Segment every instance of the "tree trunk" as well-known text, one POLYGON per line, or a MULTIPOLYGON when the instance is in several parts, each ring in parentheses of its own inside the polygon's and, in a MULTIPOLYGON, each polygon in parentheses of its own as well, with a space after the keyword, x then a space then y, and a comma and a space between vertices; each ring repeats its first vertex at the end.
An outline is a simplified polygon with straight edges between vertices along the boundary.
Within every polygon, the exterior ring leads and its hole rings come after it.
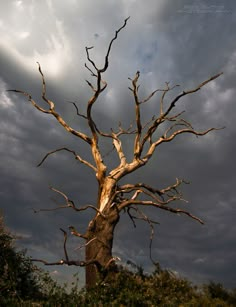
POLYGON ((89 224, 87 232, 88 239, 87 241, 88 245, 86 247, 86 262, 93 262, 86 266, 86 286, 87 288, 95 286, 96 283, 104 279, 113 266, 113 269, 115 265, 112 256, 113 236, 115 227, 119 220, 119 214, 115 208, 107 214, 104 211, 105 218, 98 213, 93 220, 89 224))

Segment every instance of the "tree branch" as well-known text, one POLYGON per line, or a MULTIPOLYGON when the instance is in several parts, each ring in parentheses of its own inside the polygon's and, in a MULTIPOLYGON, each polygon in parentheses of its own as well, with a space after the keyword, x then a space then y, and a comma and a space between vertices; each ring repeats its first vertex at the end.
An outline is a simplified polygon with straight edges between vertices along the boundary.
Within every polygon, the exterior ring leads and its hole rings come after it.
MULTIPOLYGON (((117 38, 119 33, 126 25, 129 18, 126 18, 124 23, 115 33, 115 35, 109 44, 105 58, 105 62, 103 68, 99 69, 91 58, 89 52, 93 47, 85 47, 88 62, 92 65, 96 72, 95 74, 85 63, 85 66, 90 72, 92 76, 96 78, 97 84, 96 88, 88 81, 86 81, 94 93, 92 97, 89 100, 87 104, 87 117, 88 125, 90 128, 93 137, 92 138, 91 146, 92 152, 97 169, 97 173, 96 176, 101 185, 104 182, 106 174, 106 167, 103 161, 98 145, 98 134, 101 134, 96 125, 93 119, 92 114, 92 109, 94 104, 97 100, 100 94, 104 91, 108 84, 102 79, 102 75, 107 69, 109 65, 109 57, 111 49, 113 43, 117 38)), ((111 135, 101 135, 111 137, 111 135)), ((117 139, 116 139, 115 143, 118 144, 117 139)))
POLYGON ((158 208, 174 213, 187 215, 192 218, 203 224, 203 221, 189 212, 185 210, 181 209, 176 209, 169 206, 170 203, 177 200, 187 202, 187 201, 182 198, 182 193, 178 190, 179 186, 183 183, 188 184, 188 182, 181 180, 177 178, 175 183, 162 189, 157 189, 143 183, 131 184, 126 184, 118 187, 117 189, 116 196, 118 204, 117 205, 119 211, 129 207, 135 208, 134 205, 150 206, 158 208), (143 194, 151 199, 139 199, 139 196, 143 194), (133 195, 128 195, 133 192, 133 195), (128 194, 126 198, 125 194, 128 194))
MULTIPOLYGON (((200 84, 195 88, 191 90, 184 91, 180 94, 175 97, 169 105, 169 106, 166 111, 163 111, 163 101, 165 96, 168 91, 179 85, 177 85, 171 88, 169 88, 169 83, 166 83, 166 88, 164 91, 160 101, 160 116, 155 120, 153 122, 148 129, 141 142, 140 147, 140 154, 138 155, 141 155, 143 149, 145 144, 146 144, 147 140, 149 140, 157 129, 159 125, 166 121, 167 119, 168 114, 171 112, 178 100, 184 96, 194 93, 198 91, 204 86, 210 82, 214 80, 224 73, 220 73, 218 74, 213 76, 208 79, 200 84)), ((207 133, 212 130, 209 129, 207 133)), ((193 131, 189 132, 193 134, 193 131)))
POLYGON ((57 152, 65 150, 66 151, 72 153, 75 157, 75 159, 79 161, 83 164, 84 164, 89 167, 93 169, 96 173, 97 171, 96 167, 92 165, 92 164, 87 161, 83 159, 77 154, 76 153, 76 152, 65 147, 63 147, 58 149, 57 149, 46 154, 39 164, 38 163, 37 167, 41 166, 48 157, 48 156, 57 152))
POLYGON ((74 202, 67 197, 64 193, 52 187, 50 189, 55 192, 59 194, 65 198, 67 207, 72 207, 75 211, 79 212, 80 211, 88 210, 86 209, 90 208, 94 210, 99 213, 100 213, 100 215, 104 217, 105 219, 105 217, 101 211, 96 207, 92 205, 87 205, 79 208, 75 206, 74 202))
POLYGON ((124 20, 124 24, 115 32, 115 36, 113 38, 110 42, 105 59, 104 67, 98 71, 102 72, 100 73, 104 73, 107 69, 109 64, 109 56, 113 42, 117 39, 119 32, 126 26, 127 22, 130 18, 131 17, 129 17, 124 20))
POLYGON ((70 226, 68 227, 69 229, 71 234, 73 235, 84 239, 86 240, 89 238, 85 235, 87 234, 82 234, 77 231, 74 226, 70 226))
POLYGON ((126 157, 123 151, 122 146, 121 140, 118 138, 117 134, 113 133, 112 132, 113 142, 114 148, 115 148, 119 157, 120 161, 120 165, 118 167, 120 168, 125 166, 127 162, 126 161, 126 157))
POLYGON ((149 251, 149 256, 152 262, 152 263, 156 263, 155 262, 152 257, 152 245, 154 234, 154 224, 160 224, 157 222, 152 220, 139 209, 139 208, 131 206, 127 210, 127 212, 130 218, 133 223, 134 227, 136 227, 135 221, 134 221, 135 219, 140 220, 142 220, 148 223, 150 227, 151 231, 150 232, 149 251), (139 215, 140 216, 135 216, 131 214, 130 210, 132 210, 136 211, 139 215))
POLYGON ((12 92, 19 93, 27 97, 28 98, 28 102, 29 100, 35 108, 42 112, 47 114, 51 114, 51 110, 47 110, 40 107, 34 100, 30 94, 26 92, 21 90, 11 89, 6 91, 12 92))
POLYGON ((53 211, 61 209, 70 208, 78 212, 88 210, 86 209, 90 209, 89 208, 94 210, 98 213, 104 218, 106 218, 106 216, 96 207, 92 205, 86 205, 82 207, 76 207, 73 201, 74 200, 69 199, 66 194, 57 189, 50 187, 51 190, 59 194, 65 199, 66 203, 65 205, 50 209, 49 208, 41 209, 35 210, 37 209, 31 208, 33 209, 35 213, 47 211, 53 211))
POLYGON ((91 145, 91 138, 89 137, 85 134, 81 132, 77 131, 70 127, 60 115, 55 111, 55 107, 54 103, 50 100, 46 98, 46 84, 44 76, 42 72, 40 64, 37 62, 41 76, 42 80, 42 98, 49 106, 49 110, 40 107, 34 100, 30 94, 24 91, 20 90, 9 90, 7 91, 19 93, 27 97, 28 99, 35 108, 40 111, 44 113, 53 115, 59 123, 63 126, 65 130, 85 141, 87 143, 91 145))
POLYGON ((43 72, 42 73, 41 67, 39 63, 40 62, 37 62, 38 66, 39 73, 41 74, 42 80, 42 99, 49 105, 50 109, 50 110, 54 110, 55 107, 53 102, 46 98, 46 84, 43 72))
MULTIPOLYGON (((94 237, 88 241, 84 244, 79 246, 80 247, 75 248, 75 250, 77 250, 85 247, 89 245, 92 241, 97 240, 97 237, 94 237)), ((88 239, 87 236, 86 239, 88 239)))
POLYGON ((65 257, 67 262, 69 261, 69 259, 66 246, 67 240, 67 232, 61 228, 59 229, 63 232, 64 236, 64 244, 63 245, 65 257))
POLYGON ((76 110, 76 114, 80 117, 81 117, 87 120, 87 117, 79 112, 78 106, 77 106, 75 102, 71 101, 68 101, 68 102, 73 104, 76 110))
POLYGON ((130 199, 130 200, 125 201, 119 206, 119 210, 121 210, 131 205, 135 205, 150 206, 162 209, 163 210, 178 214, 183 214, 188 216, 202 224, 204 224, 204 222, 199 218, 193 215, 189 212, 185 210, 177 208, 177 209, 164 205, 157 203, 153 201, 138 200, 134 199, 130 199))
POLYGON ((85 267, 92 264, 96 265, 97 269, 98 267, 100 272, 102 270, 102 266, 99 261, 98 261, 95 259, 89 261, 71 260, 67 261, 67 260, 62 259, 58 261, 53 262, 49 262, 42 259, 36 259, 32 258, 31 261, 38 262, 42 263, 47 266, 57 265, 61 265, 76 266, 85 267))
POLYGON ((158 146, 162 143, 169 142, 171 141, 178 135, 186 133, 193 134, 197 136, 203 136, 207 134, 212 131, 215 131, 224 129, 226 127, 221 127, 219 128, 210 128, 204 131, 200 132, 188 128, 175 131, 175 132, 168 137, 165 137, 165 135, 161 137, 155 142, 151 144, 147 153, 144 157, 143 159, 145 160, 147 159, 149 160, 152 156, 157 146, 158 146))
MULTIPOLYGON (((53 262, 49 262, 41 259, 31 259, 31 261, 44 263, 42 264, 47 265, 63 265, 65 264, 70 266, 71 265, 80 266, 82 267, 87 266, 93 264, 95 264, 98 269, 101 270, 102 268, 101 264, 96 260, 94 259, 87 261, 74 260, 70 260, 68 255, 67 248, 67 232, 61 228, 59 229, 63 232, 64 238, 63 246, 65 258, 58 261, 53 262)), ((90 240, 85 244, 84 244, 79 248, 89 245, 92 241, 96 239, 97 238, 92 238, 94 239, 90 240)), ((82 237, 86 239, 88 238, 84 237, 82 237)))
POLYGON ((138 97, 138 89, 137 82, 139 78, 140 75, 139 70, 136 74, 136 75, 132 82, 133 88, 133 92, 135 103, 135 110, 136 120, 137 130, 135 139, 134 144, 134 155, 135 157, 139 156, 140 150, 140 140, 142 131, 142 127, 140 113, 140 103, 138 97))

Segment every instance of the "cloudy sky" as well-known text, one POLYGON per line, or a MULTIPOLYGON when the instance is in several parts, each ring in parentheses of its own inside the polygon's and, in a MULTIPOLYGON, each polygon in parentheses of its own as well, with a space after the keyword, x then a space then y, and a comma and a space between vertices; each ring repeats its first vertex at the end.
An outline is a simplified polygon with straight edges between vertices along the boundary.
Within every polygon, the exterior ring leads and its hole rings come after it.
MULTIPOLYGON (((86 131, 85 122, 75 114, 74 106, 67 101, 77 101, 81 111, 85 110, 86 102, 92 93, 84 80, 91 78, 84 66, 86 59, 85 46, 94 46, 91 55, 98 65, 103 65, 104 57, 109 42, 126 17, 131 16, 126 28, 121 32, 112 49, 109 68, 104 77, 109 85, 95 109, 95 117, 99 126, 109 131, 110 127, 117 127, 119 120, 128 126, 133 118, 133 100, 128 89, 129 83, 128 77, 133 77, 136 71, 140 71, 141 94, 145 95, 158 88, 162 88, 167 80, 171 84, 181 84, 180 90, 189 89, 221 71, 223 75, 196 94, 182 100, 178 109, 187 111, 185 117, 198 129, 226 126, 224 130, 214 132, 203 138, 189 136, 181 137, 157 151, 149 166, 126 180, 133 182, 145 181, 159 188, 173 183, 176 177, 184 178, 192 183, 182 188, 188 203, 180 205, 205 221, 203 226, 187 217, 172 215, 156 210, 148 211, 160 224, 156 227, 153 245, 153 257, 164 267, 173 270, 195 282, 207 282, 211 280, 224 283, 226 287, 235 287, 236 273, 235 176, 236 103, 236 5, 234 0, 209 1, 193 0, 115 0, 69 0, 65 1, 47 0, 0 1, 0 202, 0 206, 3 210, 7 226, 22 238, 17 244, 27 249, 30 256, 53 261, 63 257, 62 234, 59 229, 74 225, 79 230, 84 231, 91 215, 84 213, 77 215, 67 210, 35 213, 32 209, 53 208, 55 195, 47 188, 51 185, 67 193, 78 204, 94 204, 96 197, 96 182, 91 171, 81 165, 69 153, 58 153, 50 158, 39 168, 35 167, 47 152, 65 146, 75 150, 85 157, 89 156, 87 146, 64 131, 52 117, 39 112, 23 97, 5 91, 9 89, 20 89, 30 92, 40 105, 45 106, 40 99, 41 81, 36 62, 40 62, 47 81, 48 97, 55 102, 57 110, 74 128, 86 131)), ((147 270, 152 270, 148 249, 150 232, 148 226, 140 222, 135 230, 127 218, 122 215, 121 221, 116 230, 114 245, 114 255, 119 256, 123 262, 130 260, 142 266, 147 270)), ((69 280, 71 274, 77 272, 78 268, 56 268, 50 268, 58 279, 69 280)), ((76 249, 81 243, 70 237, 71 256, 83 259, 83 249, 76 249)), ((147 118, 155 113, 159 97, 157 96, 142 110, 147 118)), ((112 148, 109 144, 104 144, 104 154, 112 148)), ((132 148, 126 139, 125 146, 127 151, 132 148)), ((79 270, 80 278, 83 283, 83 272, 79 270)))

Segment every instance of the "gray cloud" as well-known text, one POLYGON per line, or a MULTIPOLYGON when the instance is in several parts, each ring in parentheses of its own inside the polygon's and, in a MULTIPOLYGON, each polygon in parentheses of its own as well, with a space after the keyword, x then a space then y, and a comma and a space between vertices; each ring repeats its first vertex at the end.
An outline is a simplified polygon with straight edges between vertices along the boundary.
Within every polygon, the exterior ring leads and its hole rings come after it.
MULTIPOLYGON (((166 81, 176 84, 181 84, 181 88, 169 94, 169 99, 182 90, 193 87, 214 74, 224 70, 224 75, 196 94, 184 99, 175 110, 185 110, 185 117, 200 129, 212 126, 226 128, 203 138, 180 137, 171 144, 164 144, 158 151, 148 167, 127 178, 132 181, 145 181, 158 187, 173 183, 176 176, 191 181, 191 185, 184 186, 183 191, 190 204, 180 204, 203 219, 207 224, 202 226, 184 217, 175 216, 155 210, 147 210, 161 224, 156 227, 156 235, 153 245, 153 257, 159 260, 161 264, 186 276, 197 282, 205 282, 211 279, 223 282, 228 286, 235 287, 234 206, 235 202, 234 189, 235 177, 233 156, 235 151, 235 81, 236 51, 234 30, 235 26, 235 1, 157 1, 151 0, 147 3, 142 1, 102 1, 98 2, 68 0, 67 4, 56 1, 45 0, 36 3, 32 1, 9 1, 1 5, 0 26, 0 64, 1 68, 0 83, 1 106, 0 137, 1 203, 9 227, 26 236, 19 244, 28 248, 30 256, 46 256, 52 260, 62 256, 60 227, 65 228, 72 224, 84 231, 90 214, 76 215, 68 211, 62 211, 34 214, 30 208, 52 208, 56 204, 49 198, 56 197, 47 187, 52 185, 63 190, 80 204, 96 203, 96 182, 91 173, 68 153, 62 152, 50 157, 41 168, 35 167, 48 151, 65 146, 72 148, 87 158, 89 149, 74 137, 67 135, 49 115, 39 113, 22 97, 5 91, 10 88, 20 88, 31 92, 37 101, 41 100, 41 79, 35 62, 39 60, 46 77, 49 98, 55 101, 57 109, 75 128, 87 131, 86 125, 75 113, 73 106, 67 102, 77 100, 82 113, 91 93, 84 80, 92 78, 83 66, 86 59, 85 46, 95 45, 90 55, 102 66, 106 48, 115 31, 127 16, 132 15, 127 28, 121 33, 111 52, 110 67, 105 77, 108 82, 108 89, 98 101, 95 114, 99 127, 108 131, 112 125, 117 127, 119 119, 128 127, 133 118, 133 100, 128 89, 129 84, 128 77, 133 77, 137 70, 141 71, 141 83, 140 93, 145 96, 156 88, 163 88, 166 81)), ((126 217, 122 216, 115 238, 114 253, 121 255, 124 262, 130 258, 148 269, 151 265, 148 256, 149 228, 140 222, 136 230, 126 217)), ((153 99, 144 109, 143 117, 147 120, 158 110, 157 99, 153 99)), ((125 145, 127 152, 133 144, 127 139, 125 145)), ((105 143, 104 154, 110 150, 112 145, 105 143)), ((105 158, 109 165, 115 164, 110 156, 105 158)), ((77 245, 76 241, 71 241, 72 251, 77 245)), ((67 274, 63 268, 62 275, 67 274)))

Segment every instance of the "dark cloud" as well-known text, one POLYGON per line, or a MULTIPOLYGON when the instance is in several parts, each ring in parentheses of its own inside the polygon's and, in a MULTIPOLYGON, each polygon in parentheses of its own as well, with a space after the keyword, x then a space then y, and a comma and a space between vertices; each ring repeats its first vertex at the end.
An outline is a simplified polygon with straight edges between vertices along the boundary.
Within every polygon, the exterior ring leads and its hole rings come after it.
MULTIPOLYGON (((107 45, 124 18, 131 15, 127 28, 121 33, 112 50, 109 69, 105 76, 109 88, 100 98, 95 109, 95 118, 100 129, 107 131, 112 127, 117 127, 120 119, 126 128, 134 120, 132 95, 128 89, 129 83, 128 77, 133 77, 137 70, 141 70, 140 93, 144 97, 157 88, 163 88, 166 81, 182 85, 167 96, 169 100, 180 91, 194 87, 214 74, 224 70, 225 74, 194 95, 184 98, 176 108, 176 112, 185 109, 185 118, 193 123, 196 128, 203 129, 213 126, 226 128, 203 138, 181 136, 170 144, 165 144, 158 149, 150 164, 124 181, 143 181, 161 188, 174 182, 176 177, 184 178, 192 183, 182 187, 186 199, 191 203, 177 204, 205 220, 204 226, 183 216, 177 216, 150 209, 146 211, 161 224, 156 227, 156 236, 153 243, 153 257, 163 265, 197 282, 206 282, 210 279, 219 281, 230 287, 235 287, 235 245, 234 230, 235 202, 234 189, 235 177, 233 156, 235 151, 235 83, 236 51, 234 30, 236 25, 234 1, 150 1, 149 5, 141 1, 100 1, 98 5, 91 1, 79 1, 69 0, 67 5, 50 0, 37 3, 30 1, 9 1, 1 5, 0 30, 0 64, 1 68, 0 83, 1 108, 0 133, 1 204, 9 227, 24 237, 19 243, 27 248, 32 257, 41 256, 52 261, 62 256, 62 235, 59 229, 73 224, 84 231, 90 214, 79 215, 69 211, 42 212, 35 214, 31 208, 52 208, 56 205, 51 198, 56 198, 60 203, 64 201, 47 188, 51 185, 65 192, 79 204, 96 203, 96 182, 92 172, 75 160, 70 153, 59 152, 49 158, 40 168, 35 167, 49 150, 67 146, 90 160, 87 146, 68 134, 48 114, 40 114, 22 97, 5 91, 12 88, 20 88, 30 92, 41 105, 46 107, 41 98, 41 79, 35 62, 39 61, 46 76, 48 95, 56 104, 57 111, 75 128, 87 132, 86 122, 77 116, 73 107, 68 101, 77 101, 81 112, 85 111, 86 103, 91 93, 84 80, 92 78, 83 65, 86 59, 85 46, 95 45, 90 54, 102 67, 107 45)), ((149 251, 149 227, 140 222, 135 230, 127 217, 123 216, 115 234, 114 253, 125 261, 130 259, 150 270, 149 251)), ((157 97, 142 108, 144 121, 148 121, 158 109, 157 97)), ((125 152, 132 148, 132 141, 127 139, 124 144, 125 152)), ((104 154, 113 148, 107 140, 104 144, 104 154)), ((109 156, 104 159, 112 166, 116 161, 109 156)), ((83 257, 83 251, 74 252, 76 256, 83 257)), ((72 252, 78 243, 72 239, 72 252)), ((66 276, 66 270, 62 269, 60 276, 66 276)))

